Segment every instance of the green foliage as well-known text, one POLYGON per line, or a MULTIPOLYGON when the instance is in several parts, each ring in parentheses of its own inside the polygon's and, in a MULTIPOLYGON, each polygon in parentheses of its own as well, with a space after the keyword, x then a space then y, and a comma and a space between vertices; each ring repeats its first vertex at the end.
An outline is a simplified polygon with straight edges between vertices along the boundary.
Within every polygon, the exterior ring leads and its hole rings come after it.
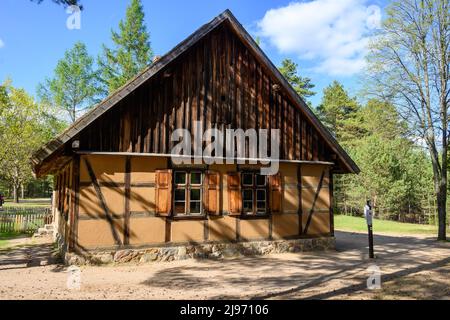
POLYGON ((375 207, 375 211, 378 217, 403 221, 410 220, 428 222, 427 203, 433 193, 432 174, 429 165, 429 159, 423 151, 407 138, 407 125, 400 117, 395 107, 390 103, 374 99, 367 102, 364 106, 360 106, 356 99, 349 96, 343 85, 335 81, 329 87, 325 88, 322 103, 318 109, 319 116, 349 153, 361 169, 361 173, 357 175, 351 175, 337 176, 335 183, 335 198, 338 211, 350 214, 359 214, 366 200, 371 199, 375 207))
POLYGON ((436 200, 439 220, 439 230, 438 237, 441 241, 446 239, 446 220, 448 181, 447 172, 448 150, 450 78, 449 67, 450 31, 450 2, 446 0, 392 0, 386 8, 382 29, 369 45, 368 64, 367 90, 372 96, 381 97, 394 103, 397 109, 408 122, 408 127, 412 136, 427 148, 430 159, 429 163, 432 167, 436 200))
POLYGON ((286 79, 291 85, 298 94, 301 97, 306 100, 308 98, 317 94, 311 90, 316 86, 310 82, 312 80, 306 77, 301 77, 298 73, 298 65, 290 59, 284 59, 281 66, 279 70, 286 79))
POLYGON ((352 154, 355 161, 360 165, 361 171, 360 175, 347 177, 343 184, 347 190, 347 202, 354 206, 361 207, 365 199, 372 199, 377 215, 383 218, 398 220, 404 220, 402 215, 406 213, 422 213, 422 202, 427 196, 432 194, 432 176, 429 170, 428 161, 423 152, 419 151, 410 143, 404 139, 398 138, 391 140, 386 140, 377 134, 373 134, 360 140, 357 147, 352 148, 352 154))
POLYGON ((103 54, 98 60, 101 71, 102 81, 107 91, 111 93, 123 85, 151 63, 152 53, 150 45, 149 36, 144 21, 144 16, 143 7, 140 0, 132 0, 127 9, 125 21, 120 21, 119 26, 119 32, 112 31, 112 40, 114 44, 113 50, 103 45, 103 54))
POLYGON ((43 85, 41 84, 38 89, 38 94, 42 101, 55 106, 62 111, 70 118, 72 123, 76 120, 78 113, 93 106, 98 100, 100 93, 98 72, 94 70, 93 59, 88 53, 85 44, 77 42, 70 50, 66 51, 63 59, 58 62, 55 70, 54 79, 47 79, 43 85))
POLYGON ((30 160, 33 151, 52 138, 55 128, 63 126, 58 122, 48 121, 52 110, 45 105, 36 103, 33 98, 22 89, 13 87, 11 81, 7 81, 1 85, 3 95, 0 110, 0 178, 3 182, 1 185, 5 188, 4 183, 8 185, 9 189, 14 189, 17 202, 18 193, 18 189, 32 180, 32 176, 30 160))
POLYGON ((344 144, 354 136, 358 136, 360 118, 358 120, 358 112, 360 107, 355 98, 350 97, 348 93, 344 88, 342 84, 337 81, 335 81, 323 90, 323 96, 321 104, 317 107, 316 111, 319 117, 322 121, 337 138, 340 142, 344 144))
MULTIPOLYGON (((55 4, 64 6, 66 7, 72 5, 76 5, 80 7, 81 10, 83 8, 81 4, 79 3, 82 1, 76 0, 52 0, 55 4)), ((30 1, 35 2, 39 4, 43 2, 45 0, 32 0, 30 1)))

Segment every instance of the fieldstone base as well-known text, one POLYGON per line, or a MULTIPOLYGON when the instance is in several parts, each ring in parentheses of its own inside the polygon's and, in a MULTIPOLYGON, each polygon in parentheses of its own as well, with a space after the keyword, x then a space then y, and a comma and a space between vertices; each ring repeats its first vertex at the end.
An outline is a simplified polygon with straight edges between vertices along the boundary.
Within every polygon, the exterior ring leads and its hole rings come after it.
POLYGON ((81 255, 76 253, 65 253, 65 262, 70 265, 109 264, 137 263, 164 262, 189 259, 217 259, 247 256, 265 255, 274 253, 278 253, 335 250, 335 237, 325 237, 323 238, 302 239, 288 240, 258 241, 234 243, 216 243, 194 244, 179 245, 170 247, 153 247, 142 249, 129 249, 110 251, 90 251, 81 255))

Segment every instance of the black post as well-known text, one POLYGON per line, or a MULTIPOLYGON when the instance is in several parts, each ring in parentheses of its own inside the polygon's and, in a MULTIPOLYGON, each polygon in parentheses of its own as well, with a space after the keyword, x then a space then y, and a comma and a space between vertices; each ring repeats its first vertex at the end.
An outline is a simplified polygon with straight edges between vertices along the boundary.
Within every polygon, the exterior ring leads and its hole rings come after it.
POLYGON ((374 255, 373 240, 373 228, 371 224, 369 225, 368 226, 369 247, 369 257, 370 259, 374 259, 374 255))

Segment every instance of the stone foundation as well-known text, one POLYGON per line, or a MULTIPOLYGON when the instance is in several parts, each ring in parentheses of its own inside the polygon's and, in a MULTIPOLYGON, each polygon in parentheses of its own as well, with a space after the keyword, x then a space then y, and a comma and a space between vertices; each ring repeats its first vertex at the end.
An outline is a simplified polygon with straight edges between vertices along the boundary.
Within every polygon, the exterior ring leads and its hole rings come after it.
POLYGON ((264 255, 276 253, 290 253, 310 251, 322 251, 335 249, 335 237, 325 237, 323 238, 302 239, 288 240, 260 241, 233 243, 215 243, 191 244, 163 247, 152 247, 140 249, 127 249, 111 251, 90 251, 81 255, 74 253, 65 253, 65 262, 70 265, 105 264, 141 263, 160 262, 166 262, 178 260, 193 259, 218 259, 235 257, 264 255))

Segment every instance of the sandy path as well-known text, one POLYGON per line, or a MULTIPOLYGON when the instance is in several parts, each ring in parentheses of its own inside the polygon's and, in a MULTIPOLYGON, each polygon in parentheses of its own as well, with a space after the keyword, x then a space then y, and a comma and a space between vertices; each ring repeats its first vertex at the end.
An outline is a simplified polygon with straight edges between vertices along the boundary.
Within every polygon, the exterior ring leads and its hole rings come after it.
POLYGON ((450 243, 439 243, 425 237, 400 237, 381 235, 375 237, 377 259, 371 262, 366 258, 366 235, 343 232, 337 232, 337 252, 290 254, 281 254, 262 257, 232 259, 219 261, 201 260, 191 260, 131 266, 81 267, 81 290, 68 290, 66 284, 68 275, 67 268, 53 263, 49 256, 51 245, 43 243, 0 252, 0 299, 214 299, 227 298, 250 299, 254 298, 277 299, 296 299, 301 298, 326 299, 417 298, 445 299, 449 297, 450 243), (371 291, 366 289, 367 267, 375 262, 382 270, 382 290, 371 291))

